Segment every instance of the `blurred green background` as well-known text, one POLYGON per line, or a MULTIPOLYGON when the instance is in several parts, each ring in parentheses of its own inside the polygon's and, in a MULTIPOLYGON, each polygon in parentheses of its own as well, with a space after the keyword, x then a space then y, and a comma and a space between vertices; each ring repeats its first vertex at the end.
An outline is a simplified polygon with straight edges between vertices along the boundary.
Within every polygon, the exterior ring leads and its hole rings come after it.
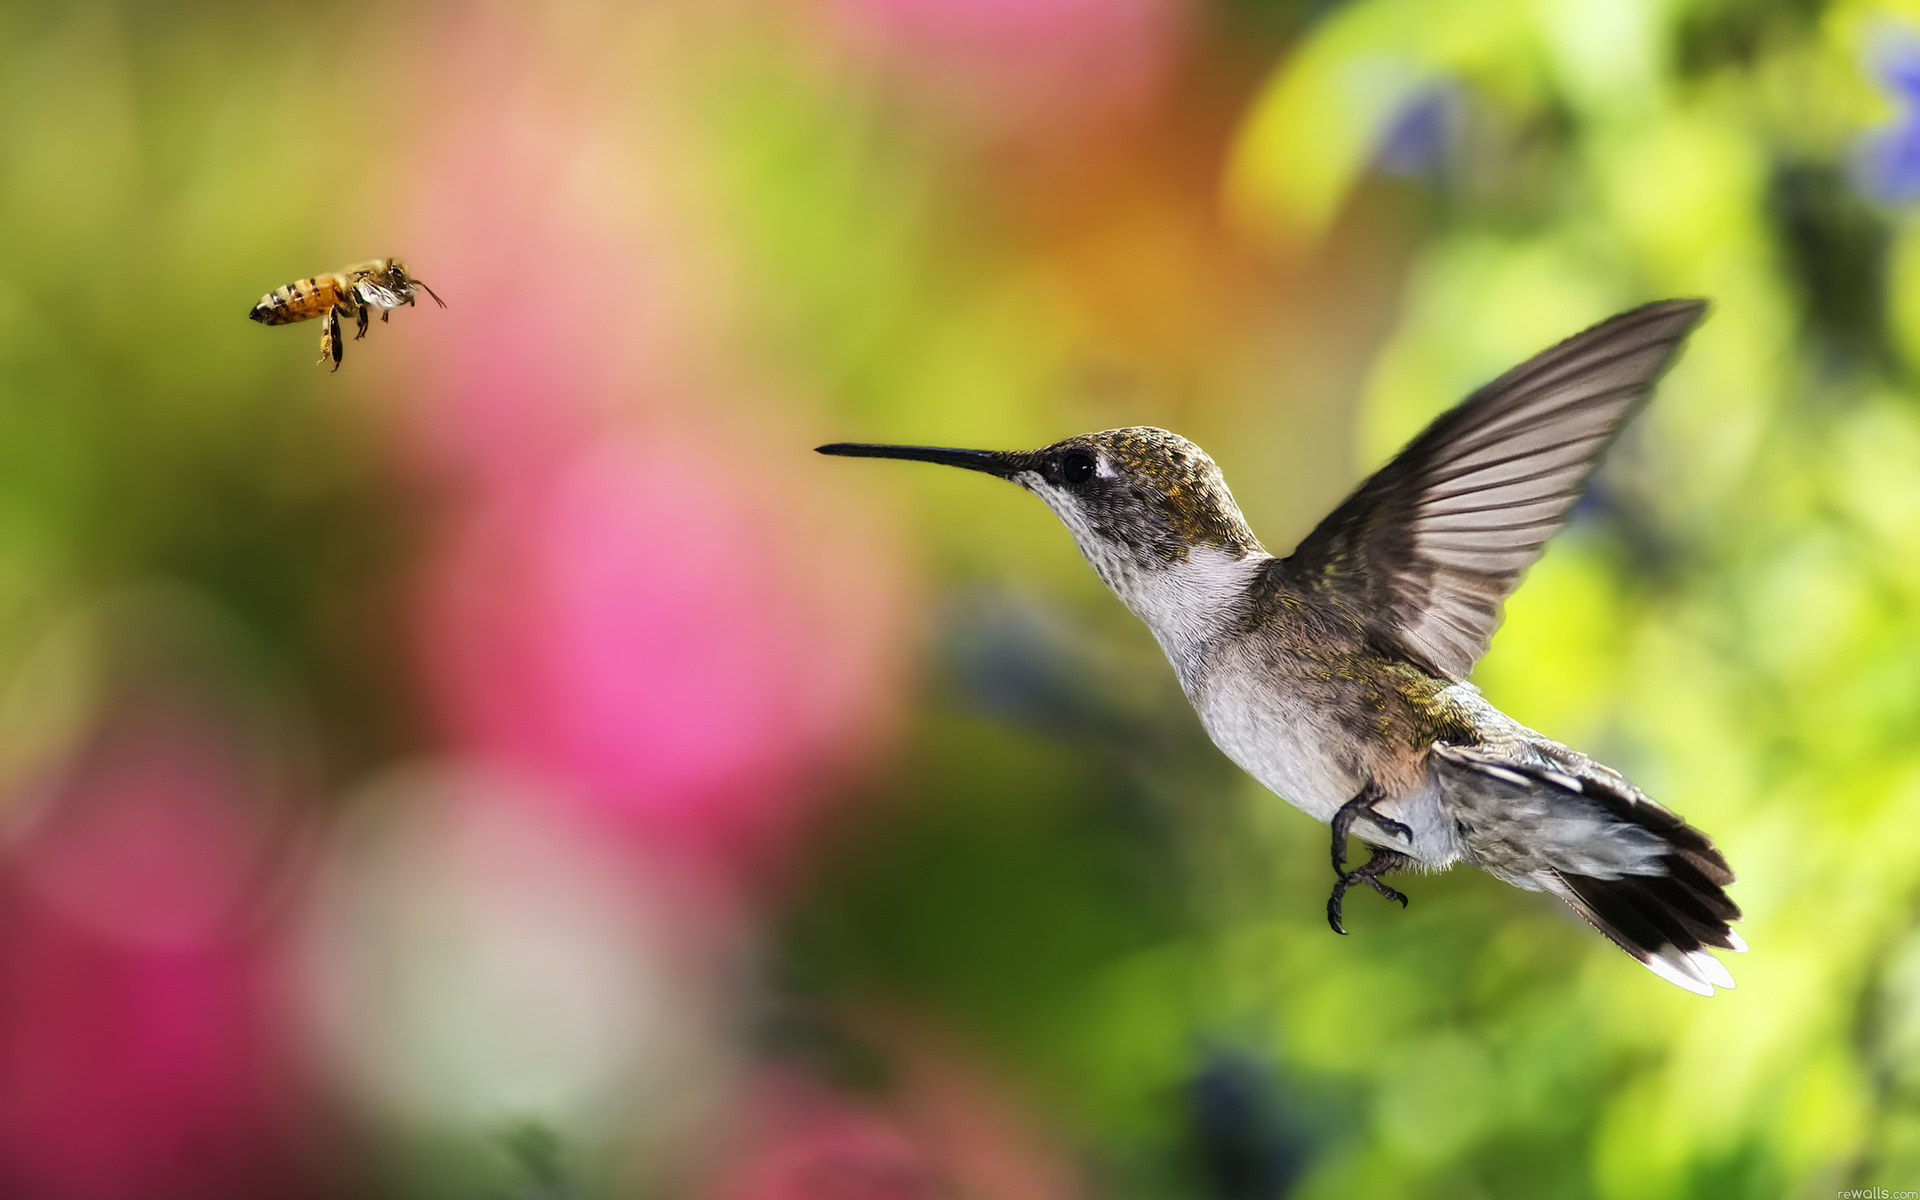
POLYGON ((261 1197, 1142 1198, 1806 1196, 1920 1184, 1920 6, 1874 0, 715 0, 318 6, 13 2, 0 20, 0 1196, 29 1200, 261 1197), (1701 1001, 1643 971, 1554 903, 1467 871, 1407 881, 1408 911, 1361 896, 1342 940, 1325 929, 1325 831, 1242 777, 1207 743, 1156 648, 1032 499, 976 475, 816 459, 809 447, 842 438, 1020 449, 1100 427, 1160 424, 1210 449, 1269 548, 1282 552, 1426 420, 1508 366, 1618 309, 1674 294, 1711 297, 1715 311, 1519 594, 1475 681, 1516 718, 1613 763, 1716 838, 1740 875, 1739 990, 1701 1001), (241 311, 279 284, 377 255, 401 255, 450 305, 401 310, 323 372, 314 324, 262 329, 241 311))

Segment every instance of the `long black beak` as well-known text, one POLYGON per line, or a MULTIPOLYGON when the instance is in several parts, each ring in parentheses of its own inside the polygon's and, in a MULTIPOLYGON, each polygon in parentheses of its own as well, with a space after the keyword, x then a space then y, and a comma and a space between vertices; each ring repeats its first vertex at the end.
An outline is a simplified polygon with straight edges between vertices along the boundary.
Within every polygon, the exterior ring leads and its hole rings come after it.
POLYGON ((836 456, 882 458, 929 462, 985 472, 1004 478, 1013 476, 1019 468, 1010 460, 1014 457, 1002 452, 967 449, 875 444, 836 443, 817 447, 819 453, 836 456))

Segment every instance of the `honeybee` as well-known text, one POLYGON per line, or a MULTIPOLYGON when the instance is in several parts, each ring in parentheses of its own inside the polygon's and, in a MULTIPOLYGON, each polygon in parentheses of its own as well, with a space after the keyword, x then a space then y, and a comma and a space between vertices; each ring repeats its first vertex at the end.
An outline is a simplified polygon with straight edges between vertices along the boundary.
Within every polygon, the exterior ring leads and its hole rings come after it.
POLYGON ((396 258, 381 258, 291 283, 266 294, 249 312, 250 319, 266 325, 289 324, 317 317, 323 319, 320 364, 331 360, 335 371, 344 357, 340 321, 343 316, 356 320, 356 341, 366 335, 371 313, 377 310, 383 323, 388 321, 391 309, 413 304, 417 290, 425 290, 442 309, 447 306, 423 281, 411 277, 404 263, 396 258))

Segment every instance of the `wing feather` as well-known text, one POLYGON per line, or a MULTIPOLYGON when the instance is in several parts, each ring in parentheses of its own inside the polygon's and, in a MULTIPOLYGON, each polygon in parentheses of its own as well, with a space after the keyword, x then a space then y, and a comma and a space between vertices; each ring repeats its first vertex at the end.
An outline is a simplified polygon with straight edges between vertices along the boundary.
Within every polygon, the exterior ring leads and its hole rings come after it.
POLYGON ((1502 603, 1567 519, 1598 462, 1707 310, 1702 300, 1676 300, 1652 304, 1614 317, 1538 355, 1481 389, 1438 419, 1357 490, 1308 536, 1282 566, 1291 583, 1344 596, 1366 618, 1370 634, 1440 674, 1463 679, 1482 655, 1501 618, 1502 603))

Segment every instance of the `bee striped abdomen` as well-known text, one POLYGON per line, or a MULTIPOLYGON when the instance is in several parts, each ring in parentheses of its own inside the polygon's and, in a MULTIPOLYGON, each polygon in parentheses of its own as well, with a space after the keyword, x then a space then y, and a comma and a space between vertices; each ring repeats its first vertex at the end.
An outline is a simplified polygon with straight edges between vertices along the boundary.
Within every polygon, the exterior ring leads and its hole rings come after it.
POLYGON ((277 325, 297 322, 321 316, 338 304, 346 291, 345 280, 336 274, 299 280, 264 295, 249 314, 250 319, 266 325, 277 325))

